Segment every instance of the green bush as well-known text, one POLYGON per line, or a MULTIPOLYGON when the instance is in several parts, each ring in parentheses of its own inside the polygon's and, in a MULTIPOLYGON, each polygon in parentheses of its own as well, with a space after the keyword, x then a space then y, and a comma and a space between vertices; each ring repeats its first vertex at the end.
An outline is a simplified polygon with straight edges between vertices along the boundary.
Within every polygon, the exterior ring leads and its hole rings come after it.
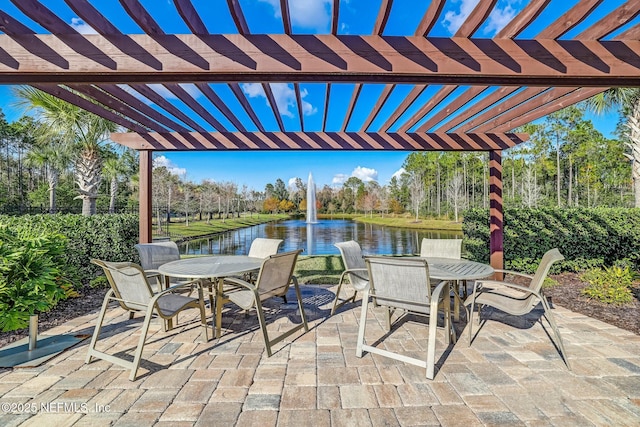
POLYGON ((69 281, 65 279, 63 273, 65 268, 62 256, 66 248, 64 236, 51 232, 35 232, 29 229, 14 230, 5 225, 0 225, 0 330, 5 331, 11 331, 27 327, 29 323, 29 317, 36 314, 47 311, 56 305, 58 301, 72 295, 73 289, 69 281))
POLYGON ((590 284, 581 292, 586 296, 604 303, 620 305, 631 302, 633 297, 631 291, 631 287, 633 280, 633 274, 629 267, 613 266, 605 269, 597 268, 589 270, 581 275, 581 279, 590 284))
POLYGON ((63 256, 65 266, 64 273, 75 282, 86 283, 98 274, 101 269, 90 263, 90 259, 95 258, 113 261, 130 261, 139 262, 138 255, 134 246, 138 241, 139 224, 138 215, 130 214, 110 214, 87 216, 62 214, 50 215, 0 216, 0 224, 5 224, 17 230, 31 230, 35 233, 57 233, 66 237, 67 247, 63 256))
MULTIPOLYGON (((553 208, 534 209, 516 208, 504 209, 504 247, 505 267, 513 270, 533 272, 543 255, 547 250, 557 247, 566 259, 555 267, 554 271, 564 270, 582 271, 596 267, 610 266, 621 262, 638 268, 640 264, 640 210, 623 208, 571 208, 567 209, 553 208)), ((465 212, 463 226, 466 250, 471 258, 483 262, 489 262, 489 210, 475 209, 465 212)))

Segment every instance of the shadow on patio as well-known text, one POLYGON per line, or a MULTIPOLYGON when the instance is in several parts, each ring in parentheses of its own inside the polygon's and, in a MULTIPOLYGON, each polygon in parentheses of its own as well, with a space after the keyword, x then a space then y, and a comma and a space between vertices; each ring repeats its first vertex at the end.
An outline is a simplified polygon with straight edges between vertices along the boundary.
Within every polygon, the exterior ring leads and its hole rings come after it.
MULTIPOLYGON (((354 355, 361 303, 346 305, 334 316, 329 317, 334 288, 316 285, 302 285, 310 332, 299 332, 274 347, 274 356, 267 358, 255 315, 231 308, 225 309, 222 338, 201 344, 195 309, 181 314, 177 329, 164 333, 158 320, 152 322, 138 380, 130 383, 127 370, 102 360, 85 365, 86 341, 37 368, 17 369, 0 373, 1 425, 172 425, 271 425, 322 426, 359 425, 637 425, 640 419, 640 336, 556 306, 554 310, 574 371, 568 370, 540 322, 541 309, 535 311, 524 321, 493 311, 469 348, 464 317, 456 326, 460 341, 446 349, 441 332, 438 336, 435 380, 426 380, 424 369, 365 352, 363 359, 354 355)), ((113 325, 99 343, 99 347, 131 355, 138 341, 140 317, 130 320, 124 311, 115 307, 108 312, 108 323, 113 325)), ((419 357, 426 356, 426 327, 417 321, 402 321, 380 345, 419 357)), ((287 327, 300 320, 295 305, 272 301, 269 328, 287 327)), ((59 327, 48 333, 92 333, 97 313, 93 313, 59 327)), ((384 335, 384 317, 381 312, 373 317, 367 332, 370 342, 384 335)))

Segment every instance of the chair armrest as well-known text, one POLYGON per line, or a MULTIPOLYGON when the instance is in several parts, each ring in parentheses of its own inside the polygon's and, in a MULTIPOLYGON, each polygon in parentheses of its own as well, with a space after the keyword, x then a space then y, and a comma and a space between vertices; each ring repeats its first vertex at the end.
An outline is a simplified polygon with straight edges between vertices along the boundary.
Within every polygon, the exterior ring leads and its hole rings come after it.
POLYGON ((530 294, 532 294, 540 298, 540 293, 536 292, 525 286, 517 285, 512 283, 499 281, 489 280, 480 280, 477 282, 479 282, 484 285, 485 284, 490 285, 492 284, 497 285, 504 286, 524 292, 530 294))
POLYGON ((498 269, 494 269, 494 272, 498 272, 515 275, 531 279, 533 279, 533 276, 528 274, 523 273, 510 270, 498 269))
POLYGON ((246 281, 239 278, 231 277, 226 277, 228 278, 224 278, 224 284, 229 284, 246 288, 252 291, 256 292, 256 286, 246 281))
MULTIPOLYGON (((355 276, 360 279, 368 282, 369 278, 362 274, 363 273, 368 273, 368 270, 365 268, 351 268, 353 269, 348 269, 344 271, 341 275, 340 280, 340 284, 348 274, 352 274, 355 276)), ((359 287, 361 288, 356 288, 357 291, 361 291, 365 288, 363 287, 359 287)))

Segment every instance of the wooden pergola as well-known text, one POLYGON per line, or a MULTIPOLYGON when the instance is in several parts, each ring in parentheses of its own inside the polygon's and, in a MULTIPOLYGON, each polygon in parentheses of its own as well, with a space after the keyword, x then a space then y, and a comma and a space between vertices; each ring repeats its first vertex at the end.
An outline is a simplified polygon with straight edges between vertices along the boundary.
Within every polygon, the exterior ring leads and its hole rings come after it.
POLYGON ((417 27, 403 36, 384 34, 393 9, 393 0, 382 0, 371 34, 339 34, 340 0, 333 0, 331 30, 326 34, 294 34, 288 0, 281 0, 282 32, 275 34, 252 34, 239 0, 225 2, 238 32, 230 34, 216 33, 215 20, 201 14, 190 0, 174 0, 176 20, 182 20, 190 30, 189 34, 167 34, 139 0, 120 0, 120 6, 141 29, 141 34, 125 34, 101 11, 101 1, 64 0, 70 11, 98 33, 80 34, 57 13, 35 0, 10 0, 21 13, 0 10, 0 84, 28 84, 117 123, 130 132, 112 134, 112 140, 140 152, 140 242, 151 242, 152 152, 171 150, 444 150, 489 151, 490 166, 491 264, 501 269, 503 258, 501 151, 527 140, 527 134, 509 133, 520 126, 613 87, 640 87, 640 0, 629 0, 605 12, 603 0, 581 0, 554 21, 548 21, 534 38, 519 37, 530 26, 540 27, 539 17, 553 0, 529 0, 520 12, 492 38, 477 37, 498 0, 481 0, 451 38, 430 36, 445 7, 445 0, 430 0, 417 27), (326 91, 321 128, 311 129, 304 121, 300 84, 323 83, 326 91), (296 96, 299 130, 286 129, 270 83, 292 84, 296 96), (340 128, 327 130, 327 112, 332 89, 338 82, 355 84, 340 128), (278 126, 269 128, 250 103, 240 83, 260 83, 278 126), (382 90, 363 123, 351 123, 362 89, 367 85, 379 85, 382 90), (394 91, 405 85, 412 87, 391 113, 381 116, 394 91), (223 83, 241 105, 241 115, 227 106, 216 90, 223 83), (191 110, 187 112, 153 90, 151 84, 160 84, 191 110), (213 105, 231 126, 218 121, 207 105, 213 105), (192 82, 200 93, 196 97, 181 85, 192 82), (429 88, 436 89, 432 96, 420 97, 429 88))

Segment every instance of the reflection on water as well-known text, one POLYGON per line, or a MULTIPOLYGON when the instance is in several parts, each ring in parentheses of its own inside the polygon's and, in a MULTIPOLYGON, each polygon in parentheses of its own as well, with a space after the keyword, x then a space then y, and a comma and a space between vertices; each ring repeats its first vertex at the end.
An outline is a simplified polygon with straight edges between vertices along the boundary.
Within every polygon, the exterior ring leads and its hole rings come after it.
POLYGON ((462 238, 462 232, 457 232, 426 230, 415 230, 360 223, 349 220, 322 220, 314 224, 308 224, 303 220, 289 220, 278 222, 268 223, 216 235, 209 238, 189 241, 180 245, 180 251, 184 254, 246 254, 253 239, 259 237, 284 239, 280 251, 286 251, 304 248, 303 255, 340 254, 334 244, 341 241, 354 240, 360 244, 365 254, 413 254, 419 252, 421 238, 462 238))

